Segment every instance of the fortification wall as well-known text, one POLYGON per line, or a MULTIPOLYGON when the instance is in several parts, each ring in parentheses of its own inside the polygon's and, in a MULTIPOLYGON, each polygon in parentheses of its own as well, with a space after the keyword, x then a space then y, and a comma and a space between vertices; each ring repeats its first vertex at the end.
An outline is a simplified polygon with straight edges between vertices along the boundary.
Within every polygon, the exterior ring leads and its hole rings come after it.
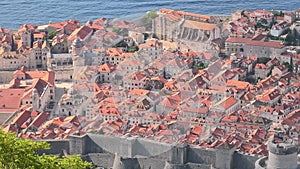
POLYGON ((209 164, 201 164, 189 163, 186 165, 186 169, 211 169, 211 165, 209 164))
POLYGON ((248 169, 254 169, 255 167, 255 163, 260 157, 252 155, 248 155, 239 153, 240 152, 235 152, 233 155, 233 161, 232 166, 233 164, 233 169, 241 169, 239 168, 248 169))
POLYGON ((165 166, 163 169, 186 169, 186 165, 180 164, 173 164, 166 161, 165 166))
POLYGON ((121 155, 122 157, 124 154, 124 157, 128 155, 128 152, 121 151, 121 149, 122 139, 119 137, 106 136, 97 134, 88 134, 88 136, 93 143, 98 146, 102 149, 102 152, 106 152, 114 154, 115 153, 117 153, 121 155))
POLYGON ((82 158, 87 161, 91 162, 97 167, 111 168, 113 166, 114 160, 114 154, 106 153, 90 153, 88 154, 83 156, 82 158))
POLYGON ((138 158, 139 166, 140 164, 141 169, 163 169, 165 165, 165 159, 158 158, 154 158, 150 157, 151 158, 138 158))
POLYGON ((267 169, 280 168, 293 169, 297 169, 297 152, 296 152, 292 154, 287 154, 283 155, 275 154, 271 152, 269 152, 268 160, 267 165, 267 169))
POLYGON ((49 145, 50 143, 50 149, 48 150, 40 150, 39 149, 38 154, 53 154, 55 155, 60 154, 64 151, 69 154, 69 140, 65 139, 66 140, 40 140, 42 141, 46 141, 49 145))
POLYGON ((216 158, 216 154, 215 150, 211 149, 205 149, 198 147, 194 146, 190 146, 188 149, 187 154, 187 161, 191 163, 196 163, 213 164, 215 162, 216 158))
POLYGON ((169 144, 162 143, 150 140, 140 138, 135 140, 134 144, 132 144, 132 155, 135 156, 141 156, 150 157, 157 156, 163 153, 168 152, 171 150, 172 146, 169 144))
MULTIPOLYGON (((162 169, 168 167, 179 169, 207 169, 216 165, 216 150, 212 149, 204 149, 196 146, 188 145, 173 145, 135 137, 116 137, 94 134, 90 134, 83 136, 70 136, 70 154, 79 154, 84 155, 90 153, 99 153, 110 154, 115 157, 115 153, 119 154, 120 160, 123 164, 119 167, 128 166, 134 161, 135 163, 133 167, 138 168, 138 167, 147 169, 152 168, 162 169)), ((255 168, 255 163, 259 157, 239 153, 235 152, 232 157, 231 168, 236 169, 244 168, 242 169, 251 169, 255 168)), ((105 161, 106 155, 98 157, 100 161, 105 161)), ((111 167, 111 162, 102 167, 111 167)), ((220 160, 226 160, 225 158, 220 160)))
POLYGON ((125 158, 141 157, 149 157, 156 156, 165 152, 169 151, 172 147, 170 145, 153 141, 140 138, 128 137, 115 137, 102 135, 94 134, 88 134, 88 137, 98 146, 102 149, 102 152, 108 152, 113 154, 116 153, 125 158))

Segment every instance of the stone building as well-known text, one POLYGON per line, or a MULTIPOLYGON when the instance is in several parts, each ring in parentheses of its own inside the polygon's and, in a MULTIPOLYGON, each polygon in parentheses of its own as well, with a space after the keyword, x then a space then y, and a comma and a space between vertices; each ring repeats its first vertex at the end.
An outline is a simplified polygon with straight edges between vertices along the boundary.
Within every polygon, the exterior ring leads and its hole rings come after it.
POLYGON ((221 38, 222 24, 217 24, 212 16, 203 15, 190 13, 182 11, 177 11, 163 8, 159 10, 158 15, 153 21, 152 26, 152 31, 155 36, 162 40, 173 41, 183 41, 199 43, 209 43, 214 39, 221 38))
POLYGON ((300 168, 300 166, 298 163, 298 157, 297 155, 298 151, 298 147, 295 142, 291 140, 287 140, 282 142, 278 142, 274 139, 268 143, 268 147, 269 155, 268 157, 263 157, 256 161, 255 165, 255 169, 296 169, 300 168))
POLYGON ((87 97, 83 95, 80 94, 76 89, 73 88, 69 89, 67 93, 62 96, 58 104, 58 105, 57 109, 55 113, 58 115, 68 116, 77 115, 84 115, 83 108, 82 104, 83 105, 87 99, 87 97))
POLYGON ((64 34, 60 35, 58 35, 53 38, 52 42, 51 53, 55 54, 62 53, 68 53, 68 45, 67 36, 64 34))
POLYGON ((245 56, 250 56, 267 57, 272 58, 276 57, 279 58, 281 54, 285 52, 286 50, 285 46, 278 41, 261 41, 255 40, 248 38, 228 38, 225 43, 225 47, 226 53, 227 55, 231 55, 232 53, 241 54, 245 56))
POLYGON ((24 54, 20 54, 16 52, 5 52, 0 55, 0 71, 13 71, 21 67, 21 66, 25 66, 28 67, 29 65, 28 59, 24 54))
POLYGON ((33 47, 30 50, 30 52, 28 56, 28 61, 29 63, 28 68, 31 69, 40 69, 45 70, 47 67, 47 56, 50 55, 50 49, 48 46, 46 41, 42 42, 40 41, 36 41, 33 43, 33 47))

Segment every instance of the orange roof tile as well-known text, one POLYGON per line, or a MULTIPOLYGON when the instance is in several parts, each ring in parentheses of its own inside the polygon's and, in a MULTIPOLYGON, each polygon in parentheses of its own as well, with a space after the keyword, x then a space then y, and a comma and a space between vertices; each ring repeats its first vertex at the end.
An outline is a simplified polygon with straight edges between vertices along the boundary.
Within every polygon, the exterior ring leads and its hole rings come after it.
POLYGON ((135 95, 142 96, 148 94, 150 91, 149 90, 139 89, 134 89, 128 92, 130 93, 127 93, 131 95, 135 95))
POLYGON ((211 19, 211 16, 198 14, 191 13, 183 11, 171 10, 172 9, 161 8, 159 11, 163 13, 173 13, 181 15, 189 16, 198 18, 202 19, 206 19, 207 20, 211 19))
POLYGON ((231 107, 237 103, 238 101, 233 97, 230 97, 226 98, 227 99, 221 101, 219 104, 221 106, 226 110, 227 109, 231 107))
POLYGON ((84 25, 82 26, 79 28, 78 28, 68 37, 68 41, 74 41, 77 37, 81 39, 79 40, 83 40, 91 33, 92 33, 93 30, 87 26, 84 25))
POLYGON ((253 40, 249 38, 235 38, 231 37, 227 39, 226 42, 235 43, 244 43, 250 45, 256 46, 260 46, 276 48, 282 48, 285 46, 278 41, 259 41, 253 40))
POLYGON ((201 135, 199 134, 203 131, 203 127, 201 126, 194 126, 191 131, 191 133, 197 135, 201 135))
POLYGON ((190 20, 186 20, 184 23, 184 27, 187 27, 195 29, 206 30, 210 31, 216 28, 216 26, 218 25, 209 23, 194 21, 190 20))
POLYGON ((104 64, 99 66, 98 68, 98 72, 99 72, 102 73, 100 72, 110 73, 116 69, 116 65, 111 65, 106 63, 104 64))

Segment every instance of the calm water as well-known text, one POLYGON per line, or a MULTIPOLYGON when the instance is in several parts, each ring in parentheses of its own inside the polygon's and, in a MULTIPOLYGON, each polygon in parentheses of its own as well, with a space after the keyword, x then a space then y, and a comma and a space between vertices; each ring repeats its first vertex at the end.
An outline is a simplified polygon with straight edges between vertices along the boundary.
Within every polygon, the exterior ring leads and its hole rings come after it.
POLYGON ((84 21, 96 19, 101 17, 112 18, 122 18, 128 15, 132 17, 141 16, 143 13, 152 9, 167 8, 189 11, 190 12, 205 14, 230 14, 233 10, 240 9, 266 9, 270 10, 274 9, 287 10, 294 10, 300 7, 300 0, 220 0, 134 0, 125 0, 121 1, 113 0, 86 0, 82 1, 74 0, 47 0, 47 2, 39 0, 0 0, 0 26, 12 29, 16 29, 21 25, 25 23, 40 24, 48 23, 50 21, 55 22, 70 19, 78 19, 84 22, 84 21))

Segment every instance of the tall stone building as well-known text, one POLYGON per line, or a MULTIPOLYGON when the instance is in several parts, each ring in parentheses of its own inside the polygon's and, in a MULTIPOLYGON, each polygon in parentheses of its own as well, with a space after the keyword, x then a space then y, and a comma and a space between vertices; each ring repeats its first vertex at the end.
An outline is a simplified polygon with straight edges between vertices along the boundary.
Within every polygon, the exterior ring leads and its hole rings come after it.
POLYGON ((255 165, 255 169, 296 169, 300 168, 300 166, 298 163, 298 155, 297 157, 298 149, 298 145, 292 140, 287 140, 280 142, 276 141, 276 138, 268 143, 268 149, 269 153, 268 157, 264 157, 256 161, 255 165))
POLYGON ((158 15, 153 21, 152 26, 152 30, 154 35, 161 40, 189 43, 191 42, 197 44, 209 44, 212 40, 216 39, 221 38, 222 24, 215 21, 214 17, 210 16, 190 13, 186 12, 167 9, 163 8, 159 10, 158 15))

